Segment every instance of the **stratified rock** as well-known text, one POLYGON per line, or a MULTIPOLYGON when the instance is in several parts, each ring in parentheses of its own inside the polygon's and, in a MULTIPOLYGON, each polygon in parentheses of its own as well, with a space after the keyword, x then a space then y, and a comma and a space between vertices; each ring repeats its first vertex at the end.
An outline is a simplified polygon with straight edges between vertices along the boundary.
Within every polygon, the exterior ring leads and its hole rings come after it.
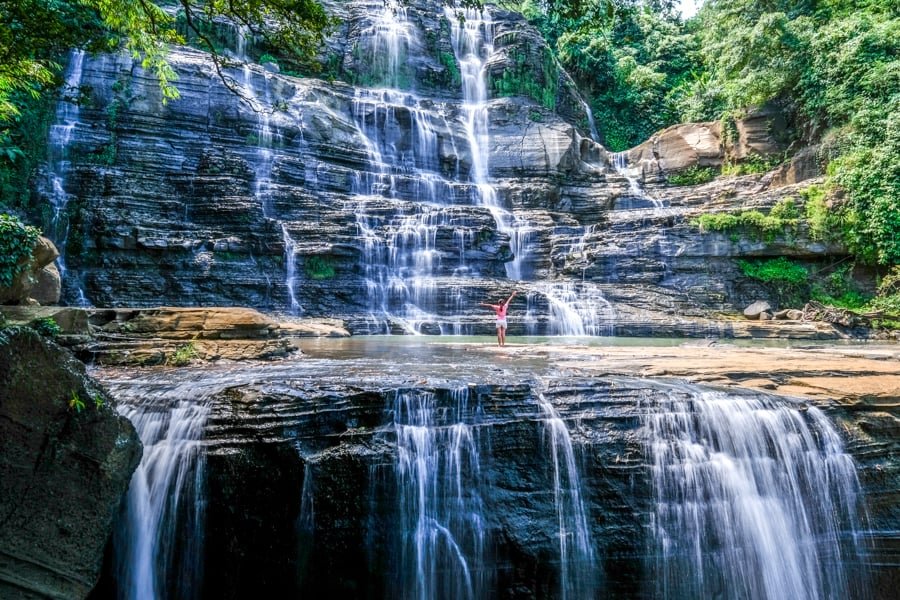
POLYGON ((773 313, 773 318, 777 320, 801 320, 803 316, 803 312, 799 310, 795 309, 783 309, 773 313))
POLYGON ((112 399, 85 374, 84 366, 68 352, 26 328, 0 331, 0 598, 85 598, 98 579, 105 546, 110 535, 114 516, 141 455, 141 444, 130 422, 116 413, 112 399))
POLYGON ((771 305, 765 301, 759 300, 744 308, 743 315, 749 319, 760 319, 763 312, 771 311, 771 305))
POLYGON ((818 177, 824 174, 825 165, 819 154, 820 146, 813 146, 799 150, 788 162, 781 166, 774 172, 770 183, 770 187, 778 187, 797 183, 818 177))
POLYGON ((750 110, 746 116, 735 120, 735 126, 737 133, 737 139, 730 151, 733 158, 739 160, 754 156, 767 156, 776 154, 783 151, 786 146, 778 140, 785 137, 787 122, 783 111, 775 106, 768 105, 750 110))
POLYGON ((135 311, 111 311, 116 317, 103 325, 104 330, 112 332, 124 331, 134 334, 152 334, 156 337, 174 339, 265 339, 276 337, 279 326, 275 321, 253 309, 238 307, 183 308, 175 307, 162 307, 153 309, 143 309, 135 311))
MULTIPOLYGON (((328 64, 335 64, 334 81, 294 77, 251 64, 232 74, 265 110, 256 110, 225 87, 208 56, 192 48, 173 48, 169 55, 182 99, 163 104, 156 76, 126 54, 84 56, 81 87, 90 98, 82 103, 66 150, 65 183, 73 226, 67 239, 64 300, 72 305, 83 296, 97 307, 154 307, 159 305, 244 306, 312 318, 338 317, 351 333, 494 333, 490 315, 472 316, 488 291, 518 286, 527 295, 529 322, 510 322, 510 334, 560 333, 552 312, 560 296, 577 297, 586 321, 595 321, 599 310, 621 332, 707 334, 690 319, 737 313, 766 290, 742 273, 737 261, 786 255, 804 266, 838 260, 848 254, 838 243, 813 240, 803 228, 770 241, 737 232, 701 232, 693 223, 702 213, 766 210, 790 197, 802 212, 802 186, 774 184, 774 176, 748 175, 677 188, 658 183, 674 172, 694 166, 718 167, 730 151, 718 122, 684 124, 665 130, 631 151, 614 156, 589 138, 589 116, 566 74, 551 60, 539 33, 518 15, 492 6, 495 46, 485 65, 488 79, 486 170, 497 200, 485 202, 472 181, 473 154, 459 69, 451 41, 452 25, 439 1, 403 2, 405 50, 395 83, 379 80, 377 21, 385 4, 379 1, 326 2, 343 22, 327 42, 328 64), (507 267, 515 258, 518 283, 508 278, 507 267)), ((739 127, 746 152, 766 152, 761 113, 739 127)), ((49 203, 53 180, 45 165, 40 193, 49 203)), ((179 333, 186 344, 198 330, 179 333)))

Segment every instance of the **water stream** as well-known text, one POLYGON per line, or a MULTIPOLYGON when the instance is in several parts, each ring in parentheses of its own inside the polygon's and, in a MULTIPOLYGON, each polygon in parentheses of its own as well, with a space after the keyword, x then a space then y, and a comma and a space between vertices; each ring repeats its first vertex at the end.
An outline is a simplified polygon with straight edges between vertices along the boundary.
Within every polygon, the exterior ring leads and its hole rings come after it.
POLYGON ((458 15, 459 9, 445 7, 445 15, 451 25, 451 39, 455 56, 459 66, 463 93, 464 128, 471 152, 470 180, 474 183, 475 202, 490 209, 499 231, 509 236, 513 259, 505 263, 507 278, 515 280, 526 278, 525 266, 528 262, 529 245, 535 232, 526 221, 503 207, 499 201, 496 189, 490 180, 489 101, 488 80, 485 66, 494 50, 494 25, 489 10, 464 9, 458 15))
POLYGON ((109 389, 119 402, 119 412, 134 424, 143 445, 143 457, 132 478, 123 511, 114 538, 117 586, 120 598, 131 600, 146 600, 158 598, 200 598, 204 576, 203 567, 205 504, 205 456, 201 441, 210 409, 190 382, 169 385, 166 377, 150 376, 145 387, 132 381, 109 385, 109 389))
POLYGON ((567 426, 551 403, 542 394, 538 393, 537 400, 542 413, 553 465, 553 492, 559 529, 560 581, 559 597, 564 600, 571 599, 587 599, 596 597, 597 569, 592 541, 582 494, 579 472, 571 439, 567 426))
POLYGON ((448 398, 439 398, 435 393, 417 390, 400 390, 395 395, 392 409, 394 430, 398 450, 397 477, 400 521, 397 525, 402 537, 398 571, 400 597, 427 600, 439 598, 468 599, 483 598, 488 595, 489 570, 485 562, 486 527, 480 490, 482 485, 479 434, 476 424, 480 407, 470 405, 468 387, 451 391, 448 398))
POLYGON ((52 213, 47 234, 57 247, 59 254, 56 262, 62 284, 74 286, 75 301, 80 307, 90 305, 79 282, 74 282, 67 280, 66 254, 70 225, 67 209, 71 193, 67 189, 67 179, 71 166, 69 147, 74 131, 79 124, 82 80, 85 51, 80 49, 70 51, 69 59, 64 75, 64 83, 61 96, 56 108, 54 123, 50 128, 48 147, 49 161, 48 159, 47 190, 52 208, 52 213))
POLYGON ((650 401, 645 419, 656 508, 652 518, 653 594, 665 598, 707 598, 722 595, 726 597, 795 600, 859 597, 846 566, 857 562, 862 548, 860 490, 853 461, 845 452, 836 430, 817 407, 793 406, 782 399, 759 395, 743 396, 675 384, 667 390, 667 399, 650 401))
MULTIPOLYGON (((283 418, 285 442, 292 445, 291 431, 316 431, 302 439, 307 446, 336 450, 295 457, 303 466, 302 486, 283 501, 300 509, 285 526, 297 531, 297 566, 327 564, 316 553, 337 552, 330 529, 350 529, 359 512, 343 513, 342 525, 333 524, 334 497, 322 497, 317 481, 321 470, 326 487, 366 469, 345 471, 340 465, 376 455, 390 487, 372 487, 385 495, 361 504, 387 523, 361 535, 375 554, 391 598, 489 598, 510 573, 501 556, 512 527, 528 529, 526 539, 541 545, 542 567, 554 598, 597 598, 616 573, 601 570, 612 543, 624 543, 608 528, 620 504, 641 523, 627 552, 648 557, 644 566, 635 566, 648 597, 801 599, 866 598, 866 519, 855 465, 825 412, 801 402, 763 394, 717 391, 686 383, 611 378, 617 396, 594 387, 599 381, 572 380, 548 363, 526 359, 485 364, 484 355, 451 344, 376 337, 366 340, 309 341, 304 360, 266 365, 225 365, 144 373, 99 373, 119 403, 120 411, 135 423, 144 444, 144 458, 134 476, 116 534, 117 588, 125 598, 200 597, 202 590, 206 496, 203 434, 212 405, 248 398, 251 421, 234 423, 227 443, 254 444, 253 435, 273 436, 250 431, 283 418), (634 452, 625 463, 596 460, 610 452, 634 452), (598 421, 595 414, 618 402, 620 407, 598 421), (573 438, 571 414, 579 414, 578 440, 573 438), (540 392, 553 384, 553 403, 540 392), (338 423, 345 414, 347 431, 338 423)), ((367 483, 343 481, 342 486, 366 488, 367 483)), ((217 416, 218 437, 225 422, 217 416)))

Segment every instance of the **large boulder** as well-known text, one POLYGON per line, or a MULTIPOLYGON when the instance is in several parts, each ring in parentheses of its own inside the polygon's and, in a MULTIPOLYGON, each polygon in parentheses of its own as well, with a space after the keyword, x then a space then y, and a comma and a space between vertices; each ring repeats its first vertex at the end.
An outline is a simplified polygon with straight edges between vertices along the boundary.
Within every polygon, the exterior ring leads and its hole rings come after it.
POLYGON ((787 119, 783 111, 775 106, 768 105, 749 110, 745 116, 733 122, 737 133, 733 146, 729 149, 732 158, 740 160, 753 156, 767 156, 776 154, 785 150, 785 145, 781 140, 786 137, 788 126, 787 119))
MULTIPOLYGON (((786 136, 787 119, 779 108, 767 106, 750 110, 743 118, 733 120, 733 131, 723 130, 722 121, 687 123, 671 126, 656 133, 646 141, 624 153, 626 166, 629 172, 645 181, 662 181, 667 174, 695 167, 721 167, 726 161, 739 162, 752 157, 769 157, 783 152, 786 146, 781 140, 786 136)), ((813 176, 815 167, 810 165, 808 160, 800 160, 791 174, 785 174, 780 180, 782 185, 798 182, 813 176)))
POLYGON ((720 166, 725 156, 721 141, 721 126, 719 122, 703 122, 675 125, 656 133, 647 141, 628 151, 627 155, 629 163, 640 167, 642 175, 645 180, 657 179, 667 172, 678 171, 695 166, 720 166))
POLYGON ((0 288, 0 304, 30 304, 29 299, 33 299, 42 305, 58 303, 60 296, 61 286, 59 273, 53 264, 59 253, 52 241, 42 235, 37 241, 27 265, 8 288, 0 288))
POLYGON ((85 372, 84 366, 65 350, 26 328, 12 328, 0 331, 0 598, 85 598, 99 578, 104 550, 112 530, 113 520, 141 454, 141 444, 131 422, 117 414, 113 401, 85 372))
POLYGON ((770 304, 766 301, 758 300, 746 307, 743 312, 744 316, 749 319, 753 319, 757 320, 764 319, 763 314, 771 314, 772 308, 770 304))

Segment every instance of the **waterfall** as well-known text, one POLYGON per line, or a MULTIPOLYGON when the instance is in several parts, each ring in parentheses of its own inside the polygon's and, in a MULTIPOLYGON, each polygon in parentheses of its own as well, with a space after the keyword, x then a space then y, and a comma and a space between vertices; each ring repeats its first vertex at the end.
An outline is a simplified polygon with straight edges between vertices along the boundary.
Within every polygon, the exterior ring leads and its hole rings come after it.
POLYGON ((653 568, 654 596, 674 598, 700 598, 719 597, 800 600, 853 597, 854 590, 845 567, 860 550, 859 484, 853 460, 844 452, 839 435, 819 408, 797 406, 773 397, 738 395, 705 390, 685 385, 672 385, 665 399, 651 403, 645 416, 656 508, 651 521, 655 547, 653 568))
POLYGON ((550 335, 575 336, 613 336, 616 312, 597 286, 589 283, 556 282, 540 283, 537 288, 547 299, 549 310, 549 331, 550 335))
POLYGON ((129 404, 121 402, 119 406, 120 413, 131 420, 140 436, 144 449, 143 457, 131 480, 122 521, 114 537, 117 579, 120 597, 130 600, 146 600, 168 597, 199 597, 203 579, 203 527, 205 514, 204 483, 204 457, 200 440, 209 411, 206 405, 177 400, 172 407, 155 403, 129 404))
POLYGON ((628 164, 628 152, 619 152, 610 155, 610 162, 616 173, 624 177, 629 185, 629 199, 639 201, 645 204, 648 202, 656 214, 665 207, 667 203, 646 193, 641 186, 637 178, 629 171, 628 164))
POLYGON ((417 390, 398 390, 393 400, 393 425, 398 453, 397 472, 401 544, 398 569, 399 597, 426 600, 441 598, 466 599, 481 598, 488 596, 488 571, 485 565, 485 521, 480 493, 480 461, 478 431, 472 420, 479 411, 477 406, 469 406, 469 392, 466 387, 450 392, 446 401, 433 393, 417 390))
MULTIPOLYGON (((66 212, 70 194, 66 190, 66 178, 71 165, 68 154, 68 147, 72 139, 72 135, 79 123, 80 110, 79 97, 83 73, 84 50, 76 49, 71 51, 64 77, 63 93, 57 104, 54 123, 50 128, 49 137, 48 185, 50 202, 53 210, 47 234, 54 242, 59 252, 57 263, 61 281, 65 282, 66 268, 65 258, 69 232, 69 217, 66 212)), ((90 304, 79 284, 75 285, 76 301, 79 306, 89 306, 90 304)))
POLYGON ((595 597, 597 573, 593 547, 587 520, 573 446, 566 425, 550 402, 540 392, 536 397, 544 419, 545 433, 549 435, 549 444, 553 466, 554 502, 556 507, 559 531, 560 569, 560 599, 589 599, 595 597))
POLYGON ((286 223, 281 223, 282 238, 285 248, 286 271, 285 278, 285 284, 288 291, 290 302, 290 314, 296 315, 300 312, 301 308, 296 298, 295 290, 296 274, 296 245, 291 236, 286 223))
POLYGON ((128 418, 135 427, 143 445, 143 457, 132 478, 123 508, 118 517, 113 539, 115 578, 119 597, 131 600, 144 600, 160 598, 198 598, 202 596, 204 535, 206 504, 205 474, 206 458, 202 439, 210 411, 210 401, 226 383, 234 383, 234 375, 211 376, 205 370, 182 370, 177 377, 170 371, 137 376, 133 371, 103 380, 109 392, 117 400, 119 413, 128 418))
MULTIPOLYGON (((242 62, 240 84, 243 101, 252 109, 256 116, 257 124, 255 133, 247 136, 247 144, 253 149, 249 162, 254 172, 254 197, 259 201, 263 216, 266 220, 275 218, 275 213, 272 196, 272 174, 275 156, 274 149, 276 137, 280 143, 281 135, 271 127, 272 108, 270 73, 264 73, 262 79, 263 83, 261 87, 254 82, 254 73, 249 64, 250 58, 247 52, 247 37, 250 32, 246 26, 238 26, 237 31, 236 58, 242 62)), ((285 267, 284 285, 288 293, 290 315, 296 315, 303 311, 296 298, 295 285, 296 246, 290 236, 286 222, 282 222, 281 227, 285 253, 284 257, 285 267)))
MULTIPOLYGON (((428 325, 435 325, 443 333, 443 325, 433 310, 440 302, 440 293, 452 295, 458 283, 437 283, 443 273, 465 272, 465 241, 475 238, 470 226, 453 222, 454 212, 448 207, 458 198, 460 185, 441 175, 437 128, 449 129, 437 103, 418 97, 413 91, 397 89, 404 85, 407 50, 419 43, 417 29, 408 21, 406 8, 397 2, 385 2, 361 37, 372 52, 371 70, 374 78, 393 87, 355 90, 351 111, 371 169, 354 175, 352 189, 357 228, 362 244, 362 257, 371 321, 378 332, 388 332, 392 322, 408 333, 420 333, 428 325), (459 251, 445 256, 436 249, 439 230, 451 228, 459 251), (445 259, 459 263, 456 267, 444 264, 445 259)), ((458 314, 449 325, 455 333, 462 329, 458 314)))
POLYGON ((300 511, 295 524, 297 539, 297 570, 298 578, 301 578, 307 569, 311 558, 315 551, 315 513, 313 468, 309 460, 304 460, 303 481, 301 492, 301 500, 300 511))
POLYGON ((464 102, 463 109, 465 117, 464 128, 471 152, 471 164, 470 179, 474 184, 476 203, 489 208, 499 230, 509 236, 513 259, 505 264, 508 279, 521 280, 526 276, 522 268, 527 264, 529 246, 535 231, 525 220, 518 217, 500 205, 495 188, 490 181, 489 164, 489 113, 486 62, 493 52, 493 24, 489 10, 464 9, 460 17, 460 10, 445 6, 445 16, 451 24, 451 42, 460 70, 464 102))

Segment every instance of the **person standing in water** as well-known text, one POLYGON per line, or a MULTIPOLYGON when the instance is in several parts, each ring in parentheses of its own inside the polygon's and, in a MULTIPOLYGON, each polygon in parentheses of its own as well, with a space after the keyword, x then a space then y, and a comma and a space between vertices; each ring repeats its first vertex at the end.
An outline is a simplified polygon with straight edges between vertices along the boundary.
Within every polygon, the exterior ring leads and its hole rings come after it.
POLYGON ((507 313, 509 304, 517 292, 514 290, 506 301, 500 304, 490 304, 482 302, 478 304, 491 308, 496 312, 496 325, 498 341, 498 346, 504 346, 505 344, 507 324, 507 313))

